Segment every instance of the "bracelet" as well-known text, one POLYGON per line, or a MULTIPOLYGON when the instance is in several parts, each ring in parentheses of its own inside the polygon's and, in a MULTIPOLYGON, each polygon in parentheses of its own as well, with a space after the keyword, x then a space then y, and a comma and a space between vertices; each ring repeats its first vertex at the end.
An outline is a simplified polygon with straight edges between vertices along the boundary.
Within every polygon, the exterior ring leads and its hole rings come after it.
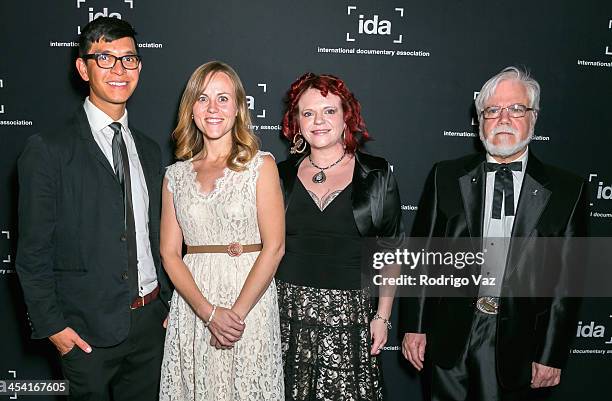
POLYGON ((215 312, 216 312, 217 307, 214 303, 213 305, 213 308, 209 318, 208 321, 204 322, 204 326, 207 327, 209 326, 212 321, 214 317, 215 312))
POLYGON ((373 316, 372 320, 382 320, 385 325, 386 325, 388 330, 390 330, 392 329, 392 325, 390 321, 379 314, 377 313, 373 316))

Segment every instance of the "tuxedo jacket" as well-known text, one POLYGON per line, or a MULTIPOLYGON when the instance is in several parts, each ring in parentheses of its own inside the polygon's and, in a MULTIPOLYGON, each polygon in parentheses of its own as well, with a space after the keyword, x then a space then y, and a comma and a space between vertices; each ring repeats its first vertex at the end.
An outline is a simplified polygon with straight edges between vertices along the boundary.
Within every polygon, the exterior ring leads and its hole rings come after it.
MULTIPOLYGON (((351 201, 354 217, 359 233, 364 237, 401 237, 403 232, 401 205, 398 187, 388 162, 384 159, 357 151, 355 155, 355 164, 352 181, 353 188, 351 201)), ((298 167, 307 155, 297 155, 279 163, 278 168, 285 201, 285 209, 289 207, 297 177, 298 167)))
MULTIPOLYGON (((547 237, 566 238, 587 236, 587 187, 583 179, 563 170, 543 164, 530 152, 519 197, 502 284, 502 292, 497 319, 496 344, 497 377, 503 388, 514 389, 528 385, 531 378, 531 361, 562 369, 566 361, 577 318, 579 299, 565 296, 564 287, 580 278, 583 273, 571 253, 533 252, 523 246, 528 238, 547 237), (543 263, 559 267, 551 273, 550 268, 542 269, 543 263), (556 289, 545 297, 537 291, 556 289), (532 296, 525 296, 525 290, 534 287, 532 296), (547 260, 526 257, 531 253, 547 260)), ((476 248, 481 245, 483 226, 486 177, 484 153, 436 164, 429 175, 415 220, 412 233, 412 237, 472 238, 476 248)), ((477 289, 464 297, 422 297, 418 300, 407 298, 400 299, 400 332, 427 333, 427 358, 440 367, 449 368, 456 364, 466 348, 475 311, 477 289)))
MULTIPOLYGON (((130 290, 127 276, 128 266, 127 241, 125 241, 124 206, 122 188, 109 162, 95 141, 84 110, 81 106, 68 123, 49 132, 31 136, 18 162, 19 180, 19 234, 16 268, 23 290, 33 332, 32 338, 45 338, 70 326, 90 345, 104 347, 118 344, 127 337, 130 326, 130 290)), ((159 254, 159 230, 163 171, 159 145, 130 126, 146 182, 149 200, 149 238, 162 298, 169 301, 169 284, 161 265, 159 254)))

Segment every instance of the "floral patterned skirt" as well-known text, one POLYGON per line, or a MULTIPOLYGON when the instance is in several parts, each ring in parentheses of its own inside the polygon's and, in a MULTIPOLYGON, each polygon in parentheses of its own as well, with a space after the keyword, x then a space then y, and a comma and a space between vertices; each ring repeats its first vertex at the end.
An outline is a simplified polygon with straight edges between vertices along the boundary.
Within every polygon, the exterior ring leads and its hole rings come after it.
POLYGON ((368 292, 360 289, 352 290, 324 289, 300 286, 277 280, 278 299, 280 314, 282 353, 285 377, 285 400, 375 401, 382 400, 382 386, 378 358, 370 355, 371 344, 369 322, 373 312, 368 292))

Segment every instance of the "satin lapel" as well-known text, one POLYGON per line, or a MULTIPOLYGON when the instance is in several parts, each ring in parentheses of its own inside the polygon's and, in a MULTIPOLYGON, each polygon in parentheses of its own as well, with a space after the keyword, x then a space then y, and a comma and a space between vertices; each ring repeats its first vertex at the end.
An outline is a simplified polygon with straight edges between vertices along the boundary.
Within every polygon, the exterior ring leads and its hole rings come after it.
POLYGON ((528 160, 526 171, 523 181, 512 232, 512 240, 510 244, 508 266, 510 272, 516 268, 516 258, 520 256, 520 252, 513 252, 513 247, 516 246, 514 238, 518 238, 516 239, 531 237, 533 232, 536 227, 541 215, 545 209, 552 192, 546 188, 548 180, 544 172, 544 167, 540 161, 530 154, 528 160))
POLYGON ((293 194, 293 189, 295 185, 297 179, 297 173, 299 165, 306 156, 305 154, 301 156, 294 159, 290 158, 287 162, 285 167, 286 171, 279 171, 282 181, 285 205, 285 212, 288 208, 293 194))
POLYGON ((353 186, 352 197, 352 204, 354 219, 358 229, 362 236, 366 236, 369 235, 370 230, 373 225, 372 212, 370 209, 371 202, 370 201, 372 185, 368 185, 366 181, 369 171, 369 169, 360 162, 359 152, 355 152, 355 163, 352 182, 353 186))
POLYGON ((94 139, 86 114, 81 106, 75 117, 75 121, 79 134, 90 154, 96 158, 109 173, 119 182, 110 163, 94 139))
MULTIPOLYGON (((479 240, 482 236, 482 230, 484 209, 485 187, 486 184, 483 159, 479 157, 472 163, 466 167, 467 173, 459 178, 459 184, 461 192, 466 219, 471 238, 479 240)), ((481 246, 478 242, 475 246, 481 246)))
POLYGON ((524 178, 512 232, 512 237, 528 237, 535 228, 539 220, 540 216, 544 210, 552 192, 547 189, 537 181, 527 174, 524 178))

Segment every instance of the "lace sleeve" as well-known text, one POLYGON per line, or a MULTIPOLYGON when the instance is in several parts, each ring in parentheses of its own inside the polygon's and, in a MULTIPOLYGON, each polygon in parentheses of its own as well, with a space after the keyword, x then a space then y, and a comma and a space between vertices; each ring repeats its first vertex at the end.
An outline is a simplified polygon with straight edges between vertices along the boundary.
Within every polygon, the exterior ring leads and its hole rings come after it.
POLYGON ((171 165, 166 168, 165 177, 167 180, 167 188, 170 193, 174 193, 175 189, 175 185, 176 181, 175 176, 175 164, 174 164, 172 165, 171 165))
POLYGON ((269 152, 263 151, 259 151, 258 153, 253 160, 250 168, 252 172, 255 181, 257 181, 258 175, 259 177, 259 172, 265 156, 269 156, 273 158, 275 161, 275 158, 273 154, 269 152))

